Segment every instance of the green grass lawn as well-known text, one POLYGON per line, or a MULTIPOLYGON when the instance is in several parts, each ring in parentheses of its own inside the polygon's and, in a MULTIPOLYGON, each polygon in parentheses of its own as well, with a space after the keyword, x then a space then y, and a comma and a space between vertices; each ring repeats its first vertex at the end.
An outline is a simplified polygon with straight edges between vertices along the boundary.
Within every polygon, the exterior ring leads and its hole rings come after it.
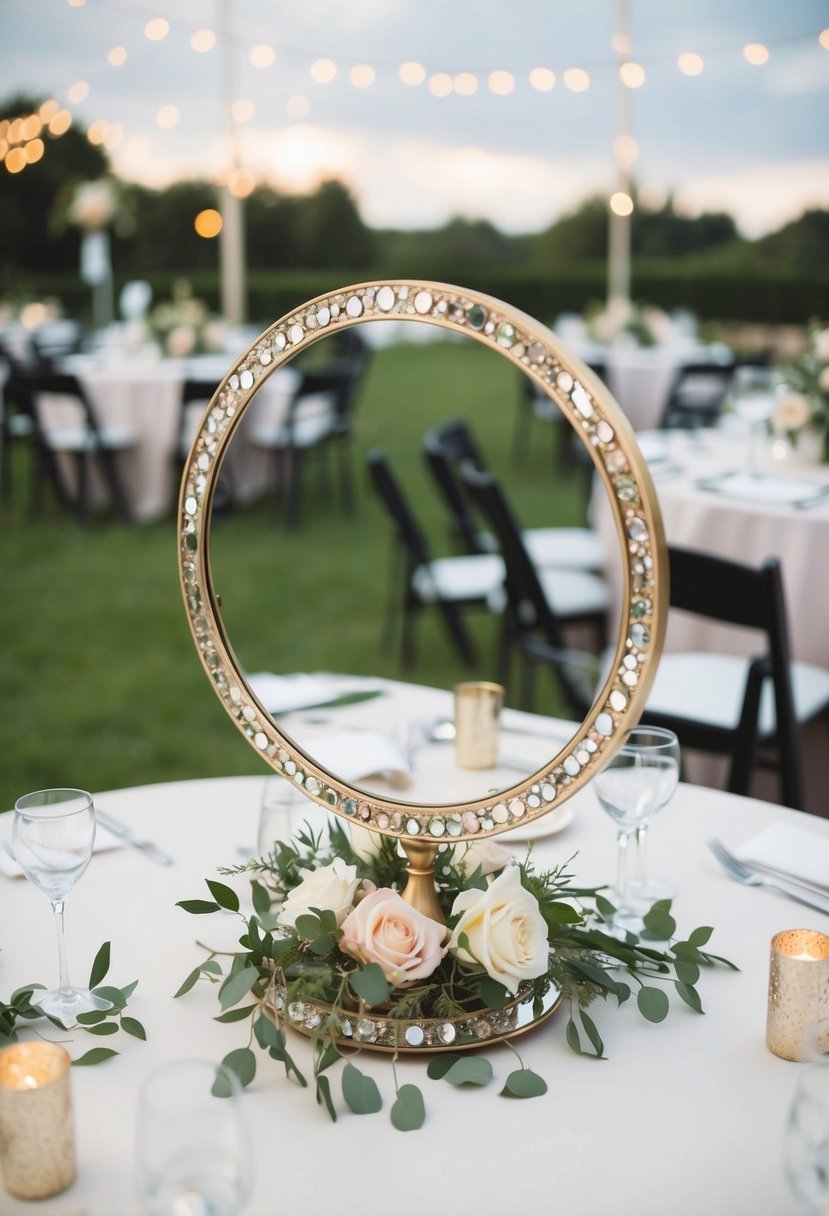
MULTIPOLYGON (((27 468, 21 452, 15 467, 15 502, 0 505, 0 560, 4 577, 0 607, 4 644, 0 683, 0 808, 7 808, 24 791, 67 784, 95 790, 192 777, 265 772, 262 760, 241 738, 208 685, 191 640, 179 592, 174 519, 130 529, 105 518, 81 532, 70 514, 50 501, 33 517, 28 504, 27 468)), ((309 465, 302 527, 288 534, 266 502, 233 512, 214 523, 213 574, 234 649, 247 670, 325 670, 401 676, 398 650, 383 651, 381 635, 388 593, 389 529, 366 483, 364 453, 378 443, 387 449, 438 555, 451 551, 446 519, 420 453, 421 434, 436 422, 463 414, 470 421, 494 471, 503 479, 523 525, 583 523, 584 506, 577 477, 554 481, 550 429, 537 422, 529 455, 517 465, 510 450, 519 392, 519 374, 502 358, 474 343, 439 342, 429 345, 399 345, 377 353, 369 366, 355 418, 354 470, 358 493, 355 515, 345 518, 323 468, 309 465)), ((448 687, 471 674, 460 664, 436 617, 428 611, 421 622, 418 663, 409 678, 448 687)), ((491 676, 497 624, 481 612, 472 625, 481 650, 481 677, 491 676)))

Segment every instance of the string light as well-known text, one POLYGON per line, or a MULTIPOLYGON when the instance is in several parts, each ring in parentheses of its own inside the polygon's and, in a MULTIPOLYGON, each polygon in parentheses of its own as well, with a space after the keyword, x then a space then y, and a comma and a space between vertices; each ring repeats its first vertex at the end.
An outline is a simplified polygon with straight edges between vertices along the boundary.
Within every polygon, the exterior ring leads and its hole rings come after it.
POLYGON ((359 88, 368 88, 373 85, 376 77, 375 69, 369 65, 361 64, 353 67, 349 74, 349 79, 353 86, 359 88))
POLYGON ((204 53, 208 52, 215 46, 216 40, 216 34, 212 29, 206 28, 195 31, 191 38, 190 43, 192 49, 198 53, 204 53))
POLYGON ((452 77, 446 73, 436 73, 429 77, 428 86, 429 91, 433 96, 441 98, 445 97, 452 93, 453 87, 452 77))
POLYGON ((177 125, 180 120, 180 112, 177 106, 172 104, 168 104, 161 107, 156 114, 156 122, 158 126, 164 129, 168 129, 177 125))
POLYGON ((477 78, 473 73, 467 72, 457 73, 452 82, 454 90, 459 96, 473 96, 477 91, 479 83, 477 78))
POLYGON ((152 41, 160 41, 168 36, 170 29, 169 21, 162 17, 156 17, 146 23, 144 32, 147 38, 152 41))
POLYGON ((111 66, 117 67, 121 66, 126 62, 127 56, 127 50, 122 46, 114 46, 109 52, 107 58, 111 66))
POLYGON ((194 219, 194 227, 197 234, 204 239, 212 239, 219 235, 222 229, 223 224, 221 215, 216 209, 208 208, 199 212, 194 219))
POLYGON ((769 52, 767 47, 760 43, 749 43, 743 49, 743 55, 748 63, 756 66, 760 66, 768 62, 769 58, 769 52))
POLYGON ((582 68, 568 68, 564 73, 563 80, 566 88, 574 92, 580 93, 589 89, 591 83, 589 74, 582 68))
POLYGON ((260 68, 267 68, 273 65, 276 57, 275 52, 273 47, 267 44, 260 44, 253 47, 249 57, 253 66, 260 68))
POLYGON ((24 147, 24 152, 26 160, 28 164, 33 164, 40 160, 44 154, 45 148, 43 141, 39 138, 34 138, 27 143, 24 147))
POLYGON ((619 75, 620 79, 625 86, 633 89, 641 87, 645 81, 645 71, 641 64, 632 61, 628 61, 621 64, 619 68, 619 75))
POLYGON ((549 91, 554 88, 556 81, 555 73, 549 69, 540 67, 531 70, 529 77, 530 84, 536 90, 544 92, 549 91))
POLYGON ((94 145, 100 145, 105 142, 108 130, 108 124, 102 119, 92 123, 87 132, 87 138, 89 142, 94 145))
POLYGON ((72 121, 72 117, 69 109, 60 108, 52 117, 49 121, 48 128, 51 135, 58 137, 66 133, 70 128, 72 121))
POLYGON ((236 99, 231 104, 231 114, 234 121, 238 124, 244 124, 248 122, 253 118, 255 111, 255 106, 250 100, 242 99, 236 99))
POLYGON ((70 102, 74 104, 80 104, 86 99, 90 91, 88 83, 84 81, 79 81, 70 86, 67 92, 67 96, 70 102))
POLYGON ((59 110, 59 103, 54 99, 50 99, 41 104, 38 110, 38 115, 44 123, 48 123, 59 110))
POLYGON ((818 36, 819 45, 825 50, 829 51, 829 28, 822 30, 818 36))
POLYGON ((704 62, 702 58, 699 54, 692 52, 686 52, 680 54, 677 59, 677 66, 680 72, 690 77, 694 77, 700 75, 704 70, 704 62))
POLYGON ((229 192, 235 197, 241 199, 245 199, 252 193, 255 188, 256 182, 252 173, 245 169, 240 168, 232 171, 229 176, 227 184, 229 192))
POLYGON ((413 61, 408 61, 400 65, 399 72, 399 76, 402 82, 410 86, 416 86, 422 84, 426 78, 427 73, 425 67, 420 63, 413 61))
POLYGON ((313 62, 310 69, 311 79, 320 84, 328 83, 336 77, 337 73, 337 67, 333 60, 326 58, 322 58, 313 62))
POLYGON ((514 90, 515 82, 513 75, 507 71, 503 70, 497 70, 490 73, 488 80, 488 85, 491 91, 497 95, 504 96, 509 95, 514 90))
POLYGON ((17 146, 10 149, 5 158, 5 164, 8 172, 15 174, 23 170, 27 164, 25 153, 22 147, 17 146))
POLYGON ((40 135, 43 124, 37 113, 23 119, 21 127, 21 137, 24 142, 33 140, 40 135))
POLYGON ((617 191, 610 197, 609 204, 611 211, 616 215, 622 217, 630 216, 634 209, 633 199, 626 193, 622 191, 617 191))

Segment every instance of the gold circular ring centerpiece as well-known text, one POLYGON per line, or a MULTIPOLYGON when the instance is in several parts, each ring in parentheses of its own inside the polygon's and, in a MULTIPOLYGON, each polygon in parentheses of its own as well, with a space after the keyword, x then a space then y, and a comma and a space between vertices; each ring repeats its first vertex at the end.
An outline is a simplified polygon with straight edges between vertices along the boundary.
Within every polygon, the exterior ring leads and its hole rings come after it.
POLYGON ((187 615, 200 660, 227 713, 263 760, 326 809, 379 833, 398 837, 404 845, 453 843, 501 833, 550 813, 585 785, 619 747, 626 731, 640 718, 661 652, 667 613, 667 561, 662 525, 653 484, 626 417, 600 380, 545 327, 507 304, 468 289, 426 281, 386 281, 354 285, 315 298, 270 326, 229 370, 205 411, 185 465, 178 514, 180 576, 187 615), (622 600, 619 630, 608 674, 585 719, 569 742, 537 772, 506 790, 468 803, 425 806, 378 797, 327 771, 283 733, 251 689, 227 637, 211 575, 208 544, 212 502, 223 455, 257 391, 277 369, 331 332, 383 320, 429 325, 472 338, 497 352, 533 381, 559 409, 583 443, 608 494, 621 554, 622 600))

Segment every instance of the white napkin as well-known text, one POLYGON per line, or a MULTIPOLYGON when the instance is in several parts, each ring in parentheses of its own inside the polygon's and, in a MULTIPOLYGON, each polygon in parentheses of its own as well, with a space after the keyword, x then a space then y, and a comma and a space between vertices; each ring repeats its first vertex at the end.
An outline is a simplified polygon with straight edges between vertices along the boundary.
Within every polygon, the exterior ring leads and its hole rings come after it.
POLYGON ((336 684, 322 676, 297 673, 281 676, 266 672, 261 672, 249 676, 248 681, 255 694, 269 712, 273 714, 319 705, 336 700, 343 692, 336 684))
POLYGON ((740 858, 749 864, 753 863, 825 888, 829 891, 829 838, 783 822, 777 822, 769 825, 735 850, 740 858))
MULTIPOLYGON (((0 872, 7 877, 14 878, 23 876, 23 871, 17 862, 7 851, 6 846, 12 848, 13 813, 0 816, 0 872)), ((122 847, 126 843, 123 839, 115 836, 99 822, 96 825, 96 832, 93 852, 99 852, 122 847)))
POLYGON ((800 480, 767 475, 756 476, 734 472, 705 484, 704 488, 711 489, 727 497, 750 501, 789 505, 810 497, 821 492, 827 487, 806 483, 800 480))
POLYGON ((409 783, 411 776, 409 764, 399 746, 389 737, 379 732, 357 729, 323 733, 314 736, 307 745, 319 765, 348 782, 352 782, 371 776, 383 776, 394 786, 402 786, 409 783))

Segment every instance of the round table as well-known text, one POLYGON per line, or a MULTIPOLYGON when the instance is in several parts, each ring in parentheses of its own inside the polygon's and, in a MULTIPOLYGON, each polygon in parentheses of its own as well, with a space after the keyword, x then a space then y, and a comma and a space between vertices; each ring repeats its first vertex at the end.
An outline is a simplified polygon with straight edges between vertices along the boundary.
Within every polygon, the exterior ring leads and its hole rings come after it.
MULTIPOLYGON (((766 891, 739 887, 721 870, 704 844, 714 834, 733 847, 768 824, 782 819, 827 837, 829 824, 778 807, 684 785, 651 829, 650 871, 674 882, 680 932, 705 924, 716 927, 709 949, 733 959, 742 970, 706 972, 700 984, 704 1018, 676 1000, 665 1023, 649 1026, 630 1002, 620 1010, 600 1001, 590 1010, 605 1040, 606 1061, 576 1057, 564 1043, 565 1009, 517 1044, 523 1059, 549 1083, 546 1096, 526 1102, 504 1100, 498 1093, 516 1060, 507 1046, 487 1049, 496 1077, 485 1090, 456 1089, 426 1077, 424 1061, 404 1059, 397 1066, 399 1082, 417 1082, 426 1097, 427 1121, 413 1136, 394 1131, 387 1116, 394 1092, 389 1060, 363 1052, 359 1066, 378 1080, 385 1111, 366 1118, 344 1112, 334 1127, 309 1091, 287 1082, 282 1067, 260 1053, 256 1080, 241 1100, 255 1152, 256 1182, 247 1216, 271 1216, 277 1209, 326 1216, 349 1204, 368 1216, 425 1212, 501 1216, 516 1209, 624 1216, 779 1215, 794 1209, 781 1168, 783 1126, 799 1066, 773 1057, 764 1047, 769 941, 781 929, 806 926, 829 931, 829 919, 766 891)), ((72 1072, 79 1169, 71 1190, 37 1206, 42 1216, 127 1216, 138 1212, 132 1171, 137 1088, 152 1069, 182 1056, 218 1059, 247 1041, 247 1026, 218 1024, 216 991, 201 985, 177 1001, 171 998, 188 972, 206 957, 196 938, 222 950, 236 940, 239 923, 232 915, 193 917, 175 906, 180 899, 208 897, 204 882, 254 844, 263 779, 246 777, 152 785, 97 794, 96 803, 172 853, 175 863, 163 868, 132 847, 98 854, 68 901, 67 930, 71 973, 84 978, 101 941, 112 940, 111 983, 140 981, 128 1009, 147 1026, 146 1044, 121 1034, 105 1041, 122 1053, 106 1064, 72 1072)), ((5 993, 33 979, 52 982, 57 964, 52 916, 45 897, 24 880, 0 877, 5 929, 0 965, 5 993)), ((533 853, 538 866, 569 860, 580 884, 613 879, 615 834, 589 787, 570 802, 575 818, 565 830, 538 840, 533 853)), ((310 1074, 308 1043, 291 1032, 290 1050, 310 1074)), ((64 1036, 74 1057, 102 1041, 76 1034, 64 1036)), ((32 1209, 4 1194, 2 1207, 9 1216, 32 1209)), ((336 1075, 331 1081, 337 1107, 344 1109, 336 1075)))

